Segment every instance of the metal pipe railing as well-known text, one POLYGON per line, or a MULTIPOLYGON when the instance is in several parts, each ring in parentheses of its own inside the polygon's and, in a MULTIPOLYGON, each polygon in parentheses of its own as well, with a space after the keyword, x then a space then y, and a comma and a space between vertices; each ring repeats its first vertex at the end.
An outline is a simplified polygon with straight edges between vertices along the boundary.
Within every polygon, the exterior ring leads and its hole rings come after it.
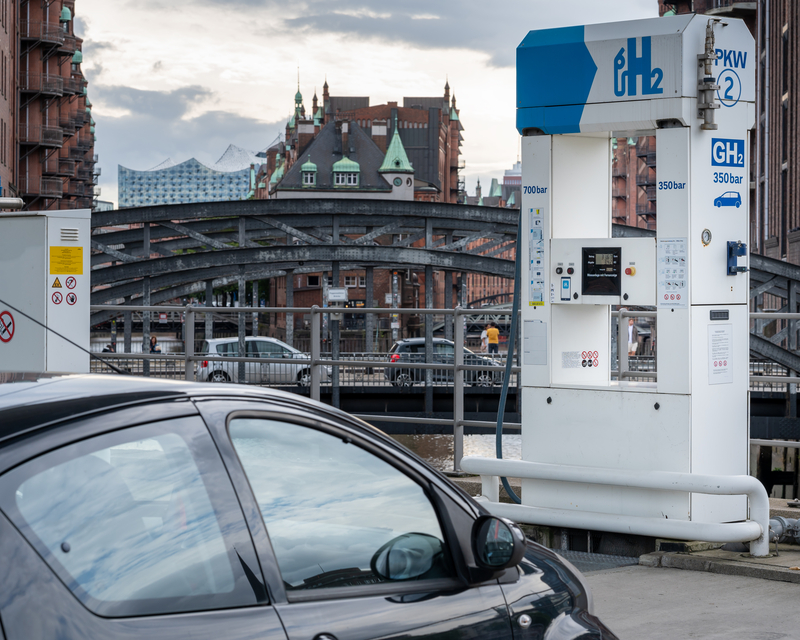
POLYGON ((751 476, 721 476, 648 470, 638 471, 550 464, 517 460, 503 460, 469 456, 462 460, 463 470, 480 475, 485 506, 495 515, 509 517, 518 522, 548 526, 574 527, 641 535, 713 542, 750 542, 750 555, 762 557, 769 555, 769 500, 766 490, 759 480, 751 476), (499 476, 518 478, 684 492, 720 495, 746 495, 749 500, 749 521, 734 523, 709 523, 663 518, 641 517, 585 511, 533 507, 499 502, 499 476))

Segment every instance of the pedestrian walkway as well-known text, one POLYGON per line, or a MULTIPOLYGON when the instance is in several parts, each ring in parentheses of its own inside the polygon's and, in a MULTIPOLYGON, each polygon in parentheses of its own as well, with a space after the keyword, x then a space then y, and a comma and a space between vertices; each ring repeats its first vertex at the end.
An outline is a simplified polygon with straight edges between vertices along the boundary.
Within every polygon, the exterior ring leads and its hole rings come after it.
POLYGON ((744 576, 651 567, 641 565, 585 573, 593 592, 596 614, 623 640, 672 640, 681 639, 724 640, 797 640, 800 636, 800 614, 796 605, 800 600, 800 584, 791 584, 744 576))

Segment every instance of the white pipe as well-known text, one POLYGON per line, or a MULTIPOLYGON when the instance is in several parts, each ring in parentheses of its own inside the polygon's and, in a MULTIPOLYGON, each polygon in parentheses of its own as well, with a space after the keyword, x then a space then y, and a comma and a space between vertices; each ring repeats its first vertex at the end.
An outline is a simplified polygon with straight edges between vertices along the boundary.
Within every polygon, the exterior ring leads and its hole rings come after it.
POLYGON ((570 482, 723 495, 747 495, 749 499, 750 522, 721 524, 615 515, 590 512, 567 511, 508 505, 492 502, 486 506, 496 514, 508 514, 510 507, 515 515, 508 516, 532 524, 589 528, 628 533, 706 540, 714 542, 751 541, 750 550, 753 556, 766 556, 769 552, 769 542, 766 535, 769 530, 769 503, 767 493, 760 481, 748 475, 725 476, 657 471, 637 471, 549 464, 517 460, 502 460, 470 456, 462 460, 462 470, 484 476, 498 476, 570 482))

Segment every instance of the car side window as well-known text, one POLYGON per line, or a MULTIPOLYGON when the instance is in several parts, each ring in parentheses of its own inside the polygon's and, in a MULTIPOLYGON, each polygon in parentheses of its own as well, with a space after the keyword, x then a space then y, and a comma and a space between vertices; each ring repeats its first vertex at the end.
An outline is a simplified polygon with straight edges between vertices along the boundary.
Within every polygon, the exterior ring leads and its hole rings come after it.
POLYGON ((255 558, 243 517, 221 461, 202 420, 192 417, 121 430, 64 447, 14 469, 3 477, 2 508, 68 587, 91 611, 106 616, 127 616, 223 608, 256 604, 261 598, 248 583, 245 559, 255 566, 255 558))
POLYGON ((453 576, 448 553, 436 513, 421 486, 390 464, 352 443, 329 433, 300 425, 268 418, 232 418, 229 427, 230 436, 253 490, 269 535, 286 588, 290 591, 375 584, 383 582, 440 578, 453 576))
POLYGON ((259 349, 262 355, 266 357, 280 357, 285 349, 279 345, 269 341, 258 341, 259 349))
POLYGON ((454 355, 454 345, 449 344, 445 343, 435 343, 435 349, 437 354, 446 355, 454 355))
POLYGON ((259 349, 260 342, 256 341, 248 341, 246 344, 246 352, 248 357, 257 357, 261 355, 263 351, 259 349))

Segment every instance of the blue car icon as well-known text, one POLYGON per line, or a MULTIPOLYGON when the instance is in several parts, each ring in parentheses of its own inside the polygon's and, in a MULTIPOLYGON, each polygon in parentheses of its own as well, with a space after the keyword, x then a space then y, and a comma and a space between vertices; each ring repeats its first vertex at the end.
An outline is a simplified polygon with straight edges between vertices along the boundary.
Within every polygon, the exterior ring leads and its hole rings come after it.
POLYGON ((740 193, 732 191, 729 191, 724 193, 718 197, 714 201, 714 206, 719 207, 727 206, 731 206, 740 207, 742 201, 740 193))

